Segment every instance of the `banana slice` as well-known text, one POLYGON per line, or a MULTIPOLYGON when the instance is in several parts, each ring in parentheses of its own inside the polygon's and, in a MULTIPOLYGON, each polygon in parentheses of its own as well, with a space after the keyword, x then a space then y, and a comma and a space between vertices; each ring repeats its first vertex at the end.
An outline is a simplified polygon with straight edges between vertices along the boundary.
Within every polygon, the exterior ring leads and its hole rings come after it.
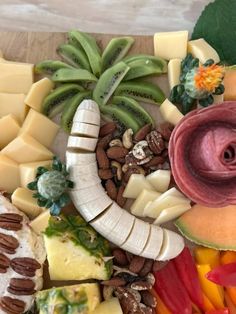
POLYGON ((99 133, 100 126, 96 125, 94 125, 86 123, 78 122, 74 122, 72 127, 71 134, 71 135, 80 136, 84 136, 93 138, 97 138, 99 133))
POLYGON ((79 109, 79 110, 83 109, 86 110, 90 110, 99 114, 100 114, 99 107, 95 101, 88 99, 83 100, 80 104, 79 109))
POLYGON ((73 121, 74 122, 88 123, 94 125, 100 126, 100 114, 96 112, 89 110, 81 109, 79 106, 79 110, 77 110, 74 116, 73 121))
POLYGON ((70 195, 73 202, 76 208, 78 208, 80 205, 85 204, 89 202, 99 198, 106 197, 107 195, 101 184, 100 183, 93 186, 87 188, 75 190, 74 189, 70 191, 70 195))
POLYGON ((135 219, 134 223, 133 228, 127 240, 126 241, 121 247, 126 250, 136 255, 140 255, 144 249, 146 245, 149 238, 150 230, 150 224, 139 219, 135 219))
POLYGON ((181 252, 184 248, 184 241, 182 237, 178 234, 174 232, 163 228, 163 243, 161 248, 160 253, 157 258, 157 260, 161 261, 165 261, 173 258, 180 254, 181 252))
POLYGON ((92 163, 96 162, 96 154, 94 153, 80 153, 72 151, 66 151, 66 159, 67 169, 70 169, 71 166, 78 165, 78 166, 92 163))
POLYGON ((141 255, 146 258, 154 259, 156 260, 160 252, 163 242, 163 230, 162 228, 158 226, 150 225, 150 234, 146 245, 141 255))
POLYGON ((76 182, 77 178, 86 176, 87 175, 98 176, 98 169, 97 164, 96 162, 85 165, 79 165, 71 166, 70 171, 70 177, 72 180, 72 181, 76 182))
POLYGON ((90 152, 94 152, 97 143, 97 139, 93 138, 80 137, 74 136, 69 136, 68 143, 68 148, 78 149, 83 150, 90 152))

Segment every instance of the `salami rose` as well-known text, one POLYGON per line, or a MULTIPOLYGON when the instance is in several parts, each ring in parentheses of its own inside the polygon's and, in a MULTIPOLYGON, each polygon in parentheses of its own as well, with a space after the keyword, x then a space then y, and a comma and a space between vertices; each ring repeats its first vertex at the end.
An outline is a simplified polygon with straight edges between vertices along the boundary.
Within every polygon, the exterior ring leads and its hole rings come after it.
POLYGON ((210 207, 221 207, 230 204, 236 204, 236 102, 229 101, 218 105, 211 106, 207 108, 195 110, 186 115, 176 127, 172 133, 169 145, 169 152, 173 175, 176 182, 181 191, 193 201, 202 205, 210 207))

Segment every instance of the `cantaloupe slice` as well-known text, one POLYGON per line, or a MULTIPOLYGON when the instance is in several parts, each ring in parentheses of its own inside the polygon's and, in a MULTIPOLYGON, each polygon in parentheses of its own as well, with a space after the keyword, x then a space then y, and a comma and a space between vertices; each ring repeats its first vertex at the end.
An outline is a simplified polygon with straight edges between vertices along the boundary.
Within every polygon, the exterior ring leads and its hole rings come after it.
POLYGON ((210 208, 198 205, 194 205, 191 209, 182 215, 175 223, 181 233, 187 238, 191 241, 201 245, 217 249, 224 250, 236 250, 236 230, 235 225, 236 209, 236 205, 231 205, 226 207, 220 208, 210 208))
POLYGON ((227 69, 225 74, 224 81, 223 81, 225 89, 224 96, 224 100, 236 100, 236 66, 233 67, 228 69, 227 69))

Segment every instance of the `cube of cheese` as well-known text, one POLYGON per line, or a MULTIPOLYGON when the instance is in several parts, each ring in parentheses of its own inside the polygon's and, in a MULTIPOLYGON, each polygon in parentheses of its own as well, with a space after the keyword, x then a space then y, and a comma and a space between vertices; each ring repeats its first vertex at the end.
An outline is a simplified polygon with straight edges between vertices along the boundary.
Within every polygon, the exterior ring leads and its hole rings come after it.
POLYGON ((0 92, 5 93, 27 94, 30 89, 32 84, 33 84, 33 64, 20 63, 8 62, 0 62, 0 92))
POLYGON ((167 99, 161 104, 160 108, 160 112, 164 120, 174 125, 178 124, 181 119, 183 118, 183 114, 180 112, 178 108, 167 99))
POLYGON ((168 78, 170 89, 171 90, 172 88, 180 83, 181 64, 182 60, 180 59, 171 59, 168 64, 168 78))
POLYGON ((139 195, 131 206, 130 209, 131 213, 134 215, 140 216, 144 216, 144 209, 148 202, 149 202, 155 199, 160 196, 160 192, 159 194, 158 192, 144 189, 139 195))
POLYGON ((27 95, 26 94, 25 102, 28 106, 39 112, 41 112, 41 106, 44 99, 50 92, 54 87, 54 83, 49 79, 48 78, 44 78, 34 83, 31 87, 27 95))
POLYGON ((33 198, 33 196, 34 192, 24 188, 17 188, 14 192, 11 197, 13 205, 14 205, 20 210, 26 214, 30 219, 37 217, 43 210, 41 206, 40 208, 37 203, 37 199, 33 198))
POLYGON ((20 186, 20 182, 19 169, 18 164, 14 161, 7 157, 2 155, 0 155, 0 190, 5 191, 9 192, 7 193, 12 193, 14 190, 20 186))
POLYGON ((168 170, 157 170, 147 176, 146 175, 146 180, 153 185, 153 186, 156 190, 160 192, 164 192, 167 191, 168 188, 170 183, 171 177, 171 172, 168 170))
POLYGON ((209 59, 213 59, 215 63, 218 63, 220 60, 219 56, 215 49, 206 42, 205 39, 201 38, 200 39, 194 40, 188 42, 188 52, 192 54, 194 56, 192 57, 198 58, 201 63, 203 64, 209 59))
POLYGON ((28 134, 23 134, 21 135, 20 135, 7 145, 1 152, 1 154, 5 155, 12 159, 18 163, 25 163, 37 161, 47 160, 52 159, 53 155, 54 154, 28 134))
POLYGON ((41 161, 30 163, 24 163, 19 165, 20 175, 20 181, 21 187, 27 188, 28 183, 29 183, 35 180, 36 176, 37 168, 43 166, 41 167, 49 168, 52 164, 52 160, 48 160, 46 161, 41 161))
POLYGON ((22 124, 26 116, 27 112, 27 107, 24 102, 25 98, 25 94, 14 94, 4 93, 0 93, 0 117, 2 117, 9 114, 14 114, 14 115, 19 123, 22 124))
POLYGON ((31 108, 24 122, 20 131, 20 135, 26 133, 30 135, 39 142, 43 145, 47 147, 50 147, 54 140, 57 133, 59 129, 59 126, 48 118, 42 114, 32 109, 31 108))
POLYGON ((187 56, 187 51, 188 31, 179 31, 175 32, 168 32, 156 33, 154 36, 154 50, 155 56, 161 57, 167 60, 169 60, 177 58, 183 59, 187 56))
POLYGON ((125 198, 132 198, 136 199, 143 189, 151 190, 154 191, 154 189, 152 185, 146 180, 144 175, 142 174, 132 174, 129 179, 128 184, 127 184, 125 189, 123 195, 125 198))
POLYGON ((47 228, 50 217, 51 217, 50 212, 49 210, 45 210, 34 219, 30 222, 30 225, 33 230, 38 234, 40 234, 45 231, 46 227, 47 228))
POLYGON ((0 119, 0 149, 4 148, 7 144, 11 142, 17 135, 20 129, 20 126, 17 120, 14 115, 10 114, 5 116, 0 119))

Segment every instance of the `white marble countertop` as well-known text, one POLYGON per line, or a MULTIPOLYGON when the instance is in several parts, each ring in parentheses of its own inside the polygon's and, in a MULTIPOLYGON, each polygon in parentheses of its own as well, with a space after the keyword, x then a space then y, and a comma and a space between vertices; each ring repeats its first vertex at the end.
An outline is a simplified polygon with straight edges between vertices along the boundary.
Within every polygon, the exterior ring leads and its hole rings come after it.
POLYGON ((66 31, 72 28, 78 28, 83 31, 91 32, 125 34, 152 34, 157 31, 181 30, 186 29, 192 31, 195 21, 206 4, 210 2, 209 0, 47 0, 0 0, 0 30, 5 31, 66 31))

